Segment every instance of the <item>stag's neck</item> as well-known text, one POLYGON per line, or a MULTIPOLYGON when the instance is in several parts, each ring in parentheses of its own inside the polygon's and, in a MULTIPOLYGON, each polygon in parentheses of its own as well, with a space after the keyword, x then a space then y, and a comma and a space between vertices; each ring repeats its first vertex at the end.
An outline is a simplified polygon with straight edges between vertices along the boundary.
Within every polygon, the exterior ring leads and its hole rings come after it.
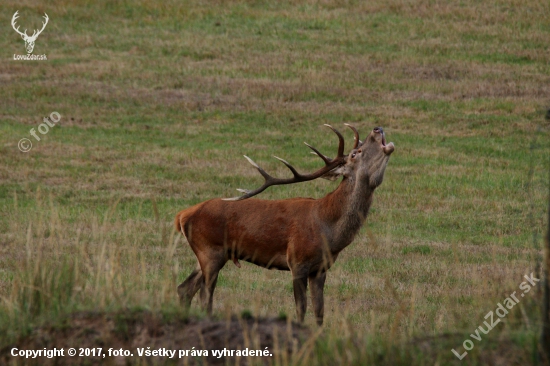
POLYGON ((371 205, 374 190, 368 186, 367 180, 357 180, 345 177, 335 191, 329 194, 321 200, 321 207, 320 218, 330 229, 326 235, 329 238, 328 243, 330 248, 333 253, 338 253, 352 242, 355 236, 360 229, 366 218, 371 205))

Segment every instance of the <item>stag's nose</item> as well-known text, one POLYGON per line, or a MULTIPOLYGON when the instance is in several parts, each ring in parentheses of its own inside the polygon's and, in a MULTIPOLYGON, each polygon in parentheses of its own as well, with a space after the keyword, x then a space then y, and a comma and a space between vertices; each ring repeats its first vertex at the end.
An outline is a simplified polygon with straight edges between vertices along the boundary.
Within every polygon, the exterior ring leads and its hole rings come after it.
POLYGON ((382 128, 380 127, 376 127, 372 130, 376 133, 384 134, 384 132, 382 128))

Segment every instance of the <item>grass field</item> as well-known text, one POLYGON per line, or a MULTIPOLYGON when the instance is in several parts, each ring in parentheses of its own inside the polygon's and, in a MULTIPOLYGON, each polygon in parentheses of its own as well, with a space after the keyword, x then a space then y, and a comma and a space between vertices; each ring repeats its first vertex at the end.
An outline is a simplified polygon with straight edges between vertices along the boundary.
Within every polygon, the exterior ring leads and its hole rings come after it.
MULTIPOLYGON (((251 2, 57 1, 50 3, 6 0, 0 4, 1 46, 0 86, 0 349, 25 337, 41 324, 55 324, 68 314, 80 311, 116 312, 137 309, 179 315, 176 287, 195 267, 195 258, 184 238, 173 230, 173 218, 179 210, 211 198, 236 196, 235 188, 255 188, 262 179, 241 156, 245 154, 279 177, 289 173, 271 155, 283 156, 302 172, 314 171, 321 163, 301 142, 307 141, 328 155, 336 154, 337 138, 322 125, 327 122, 344 132, 349 147, 353 138, 342 123, 354 124, 364 137, 374 126, 382 126, 396 147, 364 228, 329 271, 325 293, 325 326, 315 345, 301 353, 301 359, 281 360, 277 363, 338 364, 535 364, 536 342, 540 329, 540 288, 529 293, 459 362, 450 349, 465 352, 462 343, 484 320, 484 316, 518 288, 525 274, 539 273, 549 189, 550 123, 543 119, 550 97, 550 4, 545 1, 368 1, 251 2), (12 54, 25 54, 24 43, 8 24, 17 9, 21 28, 38 28, 45 11, 51 20, 37 40, 34 54, 47 54, 48 61, 15 61, 12 54), (62 118, 39 142, 28 132, 55 110, 62 118), (23 154, 17 147, 19 139, 30 138, 33 150, 23 154)), ((249 312, 256 317, 295 315, 291 278, 288 272, 269 271, 244 263, 241 270, 229 263, 220 273, 213 309, 218 319, 249 312)), ((336 188, 338 182, 316 181, 267 189, 260 197, 278 199, 302 196, 319 198, 336 188)), ((310 304, 305 323, 316 333, 310 304)))

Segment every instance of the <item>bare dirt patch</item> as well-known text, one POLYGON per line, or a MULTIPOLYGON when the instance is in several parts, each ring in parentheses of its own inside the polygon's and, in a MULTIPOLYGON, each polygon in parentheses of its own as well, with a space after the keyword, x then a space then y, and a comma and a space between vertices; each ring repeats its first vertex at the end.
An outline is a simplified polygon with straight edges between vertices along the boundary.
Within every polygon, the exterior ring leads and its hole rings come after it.
POLYGON ((134 364, 171 364, 184 365, 206 364, 210 365, 241 364, 266 364, 277 357, 296 352, 311 332, 307 328, 283 319, 275 318, 234 318, 223 320, 198 319, 181 317, 175 319, 145 311, 107 314, 90 312, 82 312, 73 314, 60 323, 38 327, 28 336, 5 348, 0 351, 0 364, 54 365, 103 364, 123 365, 134 364), (104 354, 110 348, 128 350, 134 355, 129 357, 67 357, 67 349, 74 347, 79 355, 79 348, 101 348, 104 354), (27 359, 19 357, 12 357, 10 353, 13 347, 23 350, 58 349, 65 349, 65 357, 27 359), (212 350, 225 350, 268 350, 273 356, 261 357, 218 357, 213 354, 212 350), (152 351, 160 349, 177 350, 174 358, 138 356, 138 348, 148 348, 152 351), (200 357, 184 356, 178 359, 178 350, 189 350, 189 355, 192 350, 207 350, 209 355, 200 357))

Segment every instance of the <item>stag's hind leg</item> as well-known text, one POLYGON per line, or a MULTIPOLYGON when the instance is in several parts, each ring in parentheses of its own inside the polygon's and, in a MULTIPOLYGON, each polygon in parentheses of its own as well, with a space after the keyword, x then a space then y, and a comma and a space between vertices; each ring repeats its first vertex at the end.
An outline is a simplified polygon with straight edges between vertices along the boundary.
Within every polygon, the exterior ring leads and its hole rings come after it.
POLYGON ((181 304, 189 308, 192 300, 194 296, 203 285, 204 277, 199 265, 178 287, 177 291, 181 304))
POLYGON ((206 310, 208 315, 212 315, 213 301, 213 296, 218 277, 219 272, 224 266, 228 259, 221 253, 222 255, 211 257, 207 259, 200 262, 203 276, 204 279, 200 288, 200 297, 203 308, 206 310))

